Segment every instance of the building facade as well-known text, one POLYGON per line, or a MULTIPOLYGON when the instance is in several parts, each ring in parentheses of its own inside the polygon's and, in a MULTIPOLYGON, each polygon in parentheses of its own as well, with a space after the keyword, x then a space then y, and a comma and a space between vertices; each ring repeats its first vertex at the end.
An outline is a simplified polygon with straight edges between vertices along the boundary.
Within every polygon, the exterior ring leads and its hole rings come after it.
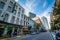
POLYGON ((32 19, 36 22, 35 23, 39 24, 39 30, 40 32, 43 26, 40 18, 39 17, 36 17, 32 19))
POLYGON ((47 30, 49 29, 48 21, 46 17, 43 16, 41 19, 44 29, 47 30))
POLYGON ((35 22, 31 19, 29 19, 29 24, 28 25, 32 27, 33 29, 35 25, 35 22))
POLYGON ((14 34, 18 35, 20 30, 20 32, 22 31, 20 29, 23 27, 24 23, 24 8, 21 6, 16 2, 14 1, 16 0, 0 0, 0 32, 1 32, 0 36, 5 35, 11 36, 12 35, 16 35, 14 34), (3 31, 2 32, 2 30, 3 30, 3 31))
POLYGON ((30 19, 36 17, 36 14, 34 14, 30 12, 29 13, 29 17, 30 19))
POLYGON ((35 30, 35 21, 31 19, 29 19, 29 22, 28 27, 31 27, 31 30, 29 31, 34 32, 35 30))
POLYGON ((28 18, 25 14, 24 16, 24 26, 27 27, 28 27, 29 21, 29 16, 28 18))
POLYGON ((51 23, 50 21, 51 27, 54 26, 56 27, 55 31, 57 28, 58 27, 60 26, 60 20, 59 22, 60 16, 60 0, 55 0, 54 8, 53 12, 50 16, 51 23))

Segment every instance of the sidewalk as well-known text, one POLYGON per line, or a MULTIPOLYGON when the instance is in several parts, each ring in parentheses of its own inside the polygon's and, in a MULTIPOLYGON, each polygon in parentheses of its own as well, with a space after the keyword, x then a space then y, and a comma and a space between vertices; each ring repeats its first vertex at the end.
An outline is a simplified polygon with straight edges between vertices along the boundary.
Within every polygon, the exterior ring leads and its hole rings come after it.
POLYGON ((29 34, 25 35, 19 35, 14 37, 8 38, 4 38, 0 40, 12 40, 16 38, 22 38, 28 36, 29 34))

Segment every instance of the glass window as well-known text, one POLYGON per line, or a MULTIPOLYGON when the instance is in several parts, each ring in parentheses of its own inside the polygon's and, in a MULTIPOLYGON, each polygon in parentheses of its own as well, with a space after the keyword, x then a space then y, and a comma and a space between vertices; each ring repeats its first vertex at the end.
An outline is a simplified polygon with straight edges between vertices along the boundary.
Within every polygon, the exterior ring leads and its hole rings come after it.
POLYGON ((0 9, 0 17, 2 13, 2 12, 0 9))
POLYGON ((13 4, 13 2, 11 0, 9 4, 12 6, 13 4))
POLYGON ((23 18, 23 14, 21 14, 22 19, 23 18))
POLYGON ((22 13, 24 13, 24 10, 22 10, 22 13))
POLYGON ((20 16, 20 12, 18 12, 18 16, 20 16))
POLYGON ((15 6, 16 10, 18 6, 16 4, 15 6))
POLYGON ((10 5, 9 7, 8 5, 7 11, 12 12, 10 5))
POLYGON ((20 22, 22 25, 22 20, 20 22))
POLYGON ((24 22, 24 27, 25 25, 25 20, 24 22))
POLYGON ((16 23, 19 24, 19 18, 17 18, 16 23))
POLYGON ((4 14, 6 15, 4 16, 3 21, 7 22, 9 15, 8 14, 4 14))
POLYGON ((13 13, 16 14, 17 11, 15 9, 13 13))
POLYGON ((3 9, 5 4, 4 2, 0 2, 0 8, 3 9))
POLYGON ((19 11, 21 11, 21 8, 19 8, 19 11))
POLYGON ((14 15, 13 17, 12 15, 11 22, 12 23, 14 23, 15 19, 14 15))

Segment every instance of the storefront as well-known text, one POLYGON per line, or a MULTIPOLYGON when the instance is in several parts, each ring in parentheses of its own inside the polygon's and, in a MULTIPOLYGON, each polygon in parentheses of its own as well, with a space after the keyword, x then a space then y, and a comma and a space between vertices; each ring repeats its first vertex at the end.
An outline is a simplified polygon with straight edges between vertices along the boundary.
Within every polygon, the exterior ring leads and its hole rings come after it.
POLYGON ((19 35, 23 26, 14 24, 7 23, 2 21, 0 21, 0 37, 9 37, 19 35))
POLYGON ((23 34, 28 34, 28 27, 23 27, 23 34))

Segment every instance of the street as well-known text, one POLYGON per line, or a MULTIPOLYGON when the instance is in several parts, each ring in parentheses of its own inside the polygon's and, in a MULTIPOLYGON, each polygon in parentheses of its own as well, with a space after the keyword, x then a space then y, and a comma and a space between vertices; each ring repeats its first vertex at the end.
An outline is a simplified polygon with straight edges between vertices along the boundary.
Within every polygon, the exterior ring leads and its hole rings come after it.
POLYGON ((20 38, 16 38, 11 40, 53 40, 50 32, 44 32, 39 34, 34 35, 30 35, 26 37, 20 38))

